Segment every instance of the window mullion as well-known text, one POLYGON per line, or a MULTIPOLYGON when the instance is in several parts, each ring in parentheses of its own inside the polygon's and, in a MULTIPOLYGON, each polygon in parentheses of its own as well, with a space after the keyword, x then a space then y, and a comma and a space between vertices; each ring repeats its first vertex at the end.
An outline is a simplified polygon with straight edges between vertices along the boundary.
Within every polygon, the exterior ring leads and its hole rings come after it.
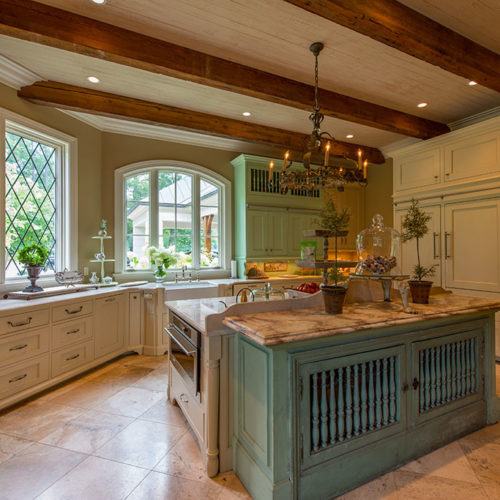
MULTIPOLYGON (((3 174, 0 180, 0 199, 3 200, 3 215, 0 219, 0 246, 2 250, 3 261, 6 261, 5 257, 6 249, 5 243, 6 217, 6 199, 5 195, 6 191, 5 187, 6 181, 6 130, 5 119, 2 117, 0 121, 0 135, 2 138, 2 143, 0 147, 0 152, 3 164, 3 174)), ((5 283, 5 265, 0 265, 0 283, 5 283)))
POLYGON ((200 176, 196 174, 197 175, 193 175, 192 190, 192 232, 193 230, 192 242, 193 268, 198 269, 200 268, 200 198, 200 176))
POLYGON ((159 171, 156 169, 150 173, 150 219, 150 246, 154 246, 158 247, 160 242, 159 239, 159 191, 158 193, 159 180, 158 182, 159 171))

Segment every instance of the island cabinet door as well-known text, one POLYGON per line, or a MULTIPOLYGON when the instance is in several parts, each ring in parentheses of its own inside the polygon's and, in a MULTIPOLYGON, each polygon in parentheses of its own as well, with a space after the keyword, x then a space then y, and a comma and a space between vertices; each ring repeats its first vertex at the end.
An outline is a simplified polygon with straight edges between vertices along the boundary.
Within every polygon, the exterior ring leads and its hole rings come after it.
POLYGON ((402 431, 406 426, 406 394, 403 390, 404 380, 404 359, 405 347, 401 345, 356 354, 304 363, 299 369, 299 434, 298 438, 301 475, 306 475, 308 469, 402 431))
POLYGON ((484 333, 486 326, 485 321, 475 321, 467 323, 462 331, 451 334, 417 342, 411 343, 412 369, 410 388, 412 395, 412 407, 411 412, 413 424, 418 424, 448 412, 470 404, 483 398, 483 363, 484 333))

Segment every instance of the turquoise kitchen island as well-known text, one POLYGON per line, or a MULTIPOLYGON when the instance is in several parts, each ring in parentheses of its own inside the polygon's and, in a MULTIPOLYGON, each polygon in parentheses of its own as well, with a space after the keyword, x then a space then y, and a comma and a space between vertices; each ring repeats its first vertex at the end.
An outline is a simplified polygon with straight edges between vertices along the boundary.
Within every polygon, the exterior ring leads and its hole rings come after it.
POLYGON ((343 315, 326 315, 321 307, 270 312, 226 317, 224 323, 235 331, 234 370, 234 410, 233 467, 254 499, 315 499, 332 498, 417 457, 499 419, 499 401, 495 393, 494 336, 494 312, 500 309, 500 302, 473 297, 439 295, 432 297, 429 305, 412 305, 419 314, 411 315, 403 311, 400 303, 364 303, 345 306, 343 315))

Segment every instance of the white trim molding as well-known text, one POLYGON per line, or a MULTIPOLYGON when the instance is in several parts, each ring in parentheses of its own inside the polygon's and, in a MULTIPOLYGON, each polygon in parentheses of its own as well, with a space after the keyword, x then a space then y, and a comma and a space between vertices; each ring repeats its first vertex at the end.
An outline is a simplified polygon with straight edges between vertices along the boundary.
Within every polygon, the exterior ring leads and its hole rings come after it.
POLYGON ((2 55, 0 55, 0 82, 12 88, 19 89, 24 86, 29 85, 38 80, 42 80, 43 78, 13 61, 2 55))
MULTIPOLYGON (((220 236, 220 268, 194 268, 204 277, 212 276, 223 277, 229 276, 232 251, 232 239, 231 235, 232 229, 231 206, 231 182, 221 175, 203 166, 183 161, 169 160, 150 160, 126 165, 115 170, 114 177, 115 188, 114 227, 115 240, 114 244, 115 256, 115 273, 119 278, 124 276, 131 277, 152 278, 152 273, 145 270, 125 270, 124 261, 124 256, 126 245, 125 222, 124 215, 126 206, 125 187, 125 179, 129 174, 144 171, 165 170, 182 172, 205 177, 214 182, 220 187, 220 227, 224 229, 220 236)), ((199 220, 193 227, 194 232, 199 225, 199 220)), ((173 273, 169 272, 167 278, 173 277, 173 273)))

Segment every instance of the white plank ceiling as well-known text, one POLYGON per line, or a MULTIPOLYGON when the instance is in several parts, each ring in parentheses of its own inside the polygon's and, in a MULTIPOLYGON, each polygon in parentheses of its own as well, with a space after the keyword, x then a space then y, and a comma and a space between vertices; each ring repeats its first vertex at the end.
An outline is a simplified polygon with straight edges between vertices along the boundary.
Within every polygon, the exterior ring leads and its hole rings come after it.
MULTIPOLYGON (((109 0, 103 5, 97 5, 89 0, 44 0, 42 2, 253 67, 307 83, 313 84, 313 59, 308 47, 312 41, 320 40, 325 43, 325 49, 320 56, 320 86, 331 90, 445 123, 456 121, 500 105, 500 94, 478 85, 470 87, 465 79, 451 74, 300 9, 280 0, 185 0, 181 2, 169 0, 109 0), (423 101, 430 103, 427 108, 419 109, 416 104, 423 101)), ((308 113, 257 99, 211 88, 7 37, 0 37, 0 54, 45 78, 91 88, 85 77, 93 73, 102 80, 97 89, 138 98, 301 132, 310 132, 308 113), (253 112, 250 118, 241 117, 243 111, 253 112)), ((402 0, 405 4, 493 50, 500 52, 500 0, 402 0)), ((350 133, 356 135, 352 141, 371 146, 382 147, 404 138, 399 135, 327 117, 323 128, 342 140, 350 133)))

